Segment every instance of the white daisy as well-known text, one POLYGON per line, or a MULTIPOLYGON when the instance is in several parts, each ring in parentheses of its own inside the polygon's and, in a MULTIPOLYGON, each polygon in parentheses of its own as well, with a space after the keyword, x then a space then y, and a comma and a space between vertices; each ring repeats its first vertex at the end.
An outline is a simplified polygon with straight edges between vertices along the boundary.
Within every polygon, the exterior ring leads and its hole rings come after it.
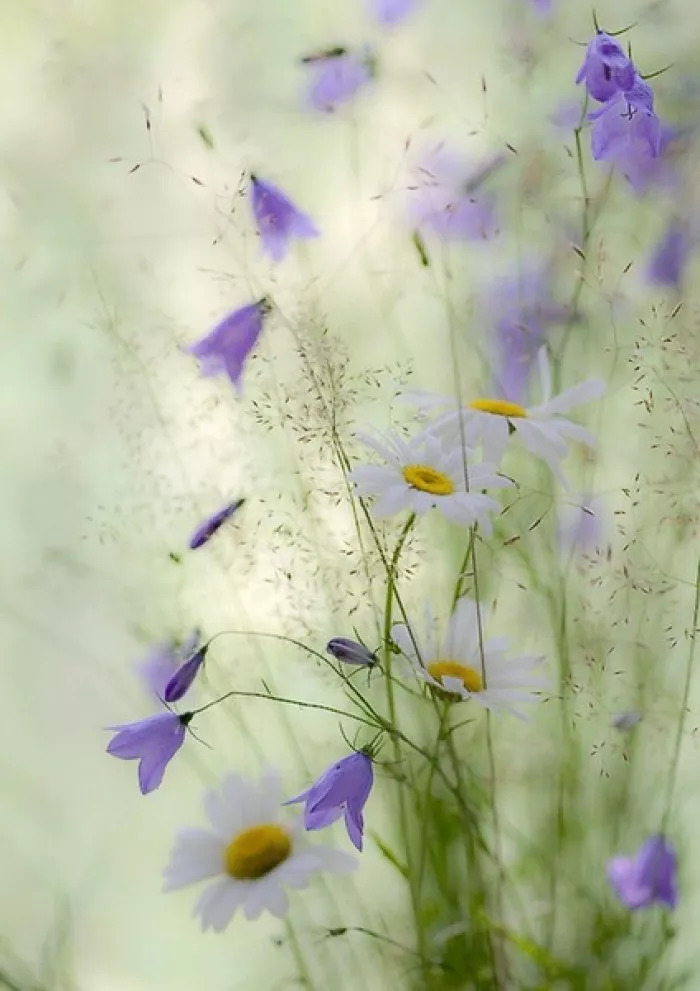
POLYGON ((431 432, 425 431, 407 440, 393 433, 378 437, 357 433, 357 438, 386 461, 386 465, 360 465, 352 470, 349 477, 356 484, 359 495, 377 497, 373 513, 378 517, 387 517, 407 509, 419 515, 435 507, 450 521, 470 526, 478 523, 487 537, 491 532, 490 512, 501 509, 496 501, 483 493, 483 489, 509 487, 513 481, 498 474, 495 464, 473 462, 471 450, 466 452, 468 491, 465 481, 465 457, 460 443, 449 449, 431 432))
POLYGON ((354 857, 331 848, 308 843, 301 818, 297 816, 290 825, 280 823, 281 799, 279 775, 270 771, 258 782, 252 782, 236 775, 225 777, 219 790, 208 793, 203 804, 213 830, 191 829, 178 834, 169 862, 164 872, 166 892, 208 879, 214 882, 204 889, 194 908, 194 914, 200 917, 202 929, 220 932, 227 926, 239 907, 250 921, 266 910, 278 917, 283 917, 289 908, 285 887, 301 889, 307 886, 312 874, 323 871, 349 874, 357 865, 354 857))
POLYGON ((476 603, 470 599, 460 599, 449 621, 444 639, 440 641, 430 607, 426 605, 426 636, 421 642, 414 630, 401 623, 393 626, 391 636, 410 663, 416 675, 440 697, 454 701, 473 699, 487 709, 507 711, 520 718, 526 718, 517 709, 518 704, 536 701, 542 689, 546 688, 548 682, 539 672, 543 658, 531 655, 507 658, 508 640, 504 637, 491 638, 483 642, 483 668, 479 642, 479 632, 476 603))
POLYGON ((461 414, 466 442, 471 446, 481 446, 485 457, 499 465, 504 453, 511 433, 515 432, 532 454, 544 461, 559 481, 566 485, 559 463, 567 453, 569 441, 577 441, 591 448, 595 447, 595 439, 589 431, 561 415, 576 406, 600 397, 605 391, 605 383, 599 379, 589 379, 555 396, 551 396, 551 377, 545 349, 541 348, 538 357, 543 399, 539 405, 528 407, 500 398, 476 398, 460 409, 455 409, 455 400, 430 393, 406 392, 402 397, 425 410, 449 409, 430 424, 430 428, 446 439, 452 439, 458 431, 461 414))

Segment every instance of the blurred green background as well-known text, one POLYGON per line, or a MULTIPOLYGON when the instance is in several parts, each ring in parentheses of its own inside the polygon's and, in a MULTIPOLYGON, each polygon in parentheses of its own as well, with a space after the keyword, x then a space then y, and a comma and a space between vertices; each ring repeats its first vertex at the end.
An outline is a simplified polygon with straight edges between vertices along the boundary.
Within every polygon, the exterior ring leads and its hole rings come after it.
MULTIPOLYGON (((267 336, 237 402, 227 382, 203 379, 183 350, 229 310, 267 291, 300 328, 327 326, 345 342, 354 370, 379 369, 387 402, 364 410, 381 427, 404 362, 421 370, 415 383, 427 389, 449 381, 448 312, 466 307, 491 275, 525 259, 547 257, 576 216, 579 192, 570 136, 549 120, 561 102, 578 96, 572 81, 593 25, 588 5, 561 0, 551 20, 541 21, 523 0, 430 0, 395 32, 380 32, 360 2, 216 0, 66 0, 62 3, 7 0, 0 5, 2 168, 0 194, 3 363, 1 423, 0 600, 3 813, 0 823, 0 931, 5 945, 53 988, 76 986, 90 991, 272 987, 289 973, 289 959, 270 957, 274 922, 235 923, 223 937, 202 937, 189 915, 193 895, 162 896, 160 877, 175 829, 200 822, 202 785, 232 767, 259 770, 255 743, 284 770, 292 792, 303 784, 288 731, 266 708, 237 720, 216 711, 204 736, 215 748, 174 763, 160 792, 141 798, 133 767, 107 758, 105 726, 145 716, 150 707, 132 667, 150 645, 200 626, 209 634, 225 628, 306 630, 317 646, 332 632, 343 602, 325 578, 342 579, 332 518, 314 540, 297 532, 314 479, 297 476, 292 428, 263 430, 251 403, 274 403, 291 346, 279 325, 267 336), (517 175, 503 180, 504 234, 498 250, 457 249, 423 272, 405 220, 402 196, 411 149, 444 137, 474 160, 509 143, 517 152, 517 175), (300 56, 329 46, 367 42, 379 46, 379 77, 348 109, 331 117, 305 110, 300 56), (275 270, 261 257, 241 182, 252 167, 283 188, 320 224, 324 237, 301 246, 275 270), (251 501, 241 535, 176 564, 194 525, 228 498, 243 492, 251 501)), ((595 241, 600 272, 589 284, 590 320, 575 343, 568 384, 588 373, 616 376, 595 483, 614 511, 647 448, 636 440, 629 353, 642 326, 658 341, 667 314, 625 265, 640 256, 663 221, 661 200, 638 202, 619 185, 611 202, 604 238, 595 241)), ((634 57, 650 72, 674 62, 657 86, 659 114, 697 64, 700 30, 693 0, 650 4, 608 1, 597 6, 598 20, 612 30, 635 21, 634 57)), ((316 672, 290 671, 290 653, 228 644, 212 688, 273 675, 290 691, 322 692, 316 672)), ((389 920, 403 892, 376 874, 377 856, 369 851, 355 883, 341 882, 341 905, 376 904, 389 920)), ((346 916, 322 894, 308 900, 309 926, 343 925, 346 916)), ((378 988, 378 953, 368 947, 358 974, 341 986, 378 988)), ((692 866, 686 868, 684 925, 692 933, 698 909, 692 866)), ((310 747, 335 740, 333 723, 309 720, 310 747)), ((691 718, 686 748, 688 783, 698 759, 691 718)), ((675 620, 688 625, 688 602, 679 596, 675 620)), ((691 549, 674 573, 691 580, 691 549)), ((697 550, 697 501, 688 506, 697 550)), ((469 384, 480 381, 480 364, 463 372, 469 384)), ((644 524, 653 547, 654 510, 644 524)))

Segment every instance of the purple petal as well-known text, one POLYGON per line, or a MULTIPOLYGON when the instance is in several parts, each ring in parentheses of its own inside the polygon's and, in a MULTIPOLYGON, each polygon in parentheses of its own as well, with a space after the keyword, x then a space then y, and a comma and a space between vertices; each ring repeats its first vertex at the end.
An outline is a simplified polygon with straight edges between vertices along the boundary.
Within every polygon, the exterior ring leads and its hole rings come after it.
POLYGON ((680 289, 692 246, 691 240, 684 225, 673 219, 655 249, 647 267, 647 278, 651 283, 680 289))
POLYGON ((197 549, 207 542, 219 529, 244 503, 245 499, 238 499, 228 504, 202 523, 195 531, 190 540, 189 545, 190 549, 197 549))
POLYGON ((418 5, 419 0, 370 0, 370 8, 375 18, 381 23, 387 26, 394 25, 411 13, 418 5))
POLYGON ((251 174, 252 208, 264 250, 269 254, 274 261, 280 261, 286 253, 292 236, 305 238, 318 236, 319 232, 309 217, 298 209, 284 193, 272 184, 251 174))
POLYGON ((340 49, 338 53, 315 57, 305 60, 309 78, 309 85, 307 93, 307 102, 314 109, 325 112, 332 112, 339 105, 350 100, 361 88, 371 81, 373 74, 373 61, 371 56, 354 53, 340 49))
POLYGON ((209 644, 205 644, 188 660, 180 667, 170 679, 165 689, 164 700, 169 703, 181 700, 193 683, 205 659, 209 644))
POLYGON ((139 770, 139 785, 142 793, 146 794, 159 786, 168 763, 181 747, 184 741, 186 726, 192 717, 191 713, 180 716, 169 712, 154 715, 138 722, 118 727, 111 727, 118 732, 107 748, 107 752, 121 759, 140 759, 139 770))
POLYGON ((190 352, 201 361, 203 375, 212 375, 225 371, 236 388, 240 390, 240 381, 244 365, 262 333, 264 319, 271 309, 269 301, 264 298, 233 312, 226 317, 204 338, 189 348, 190 352))

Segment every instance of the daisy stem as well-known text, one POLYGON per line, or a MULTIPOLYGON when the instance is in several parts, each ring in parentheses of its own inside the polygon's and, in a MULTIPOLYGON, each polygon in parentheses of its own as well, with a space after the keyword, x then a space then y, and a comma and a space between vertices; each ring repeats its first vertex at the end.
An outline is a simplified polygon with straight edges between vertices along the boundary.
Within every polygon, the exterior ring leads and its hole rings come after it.
POLYGON ((291 949, 298 970, 299 982, 310 991, 313 991, 314 984, 300 945, 299 941, 293 926, 289 918, 285 918, 285 926, 291 949))
POLYGON ((700 612, 700 559, 699 557, 696 571, 694 604, 692 618, 692 624, 689 636, 690 640, 680 711, 677 725, 672 758, 667 780, 667 785, 660 831, 663 835, 666 828, 671 812, 681 750, 683 730, 688 709, 688 705, 694 662, 696 638, 698 632, 698 620, 700 612))

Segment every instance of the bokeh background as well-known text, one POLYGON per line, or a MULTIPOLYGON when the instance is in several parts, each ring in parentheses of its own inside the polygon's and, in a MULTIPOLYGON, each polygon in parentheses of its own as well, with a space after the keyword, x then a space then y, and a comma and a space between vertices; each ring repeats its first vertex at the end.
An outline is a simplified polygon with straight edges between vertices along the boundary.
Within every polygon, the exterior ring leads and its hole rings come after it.
MULTIPOLYGON (((348 374, 357 377, 358 414, 384 427, 393 393, 412 367, 424 389, 444 384, 450 367, 448 313, 476 311, 475 300, 492 275, 560 254, 580 199, 571 134, 551 118, 580 96, 572 83, 593 23, 588 5, 556 0, 551 18, 541 19, 526 0, 427 0, 406 23, 387 33, 373 23, 362 1, 66 0, 62 3, 5 0, 0 6, 2 388, 0 392, 0 682, 1 692, 0 932, 6 965, 20 987, 134 991, 286 986, 292 971, 280 924, 236 922, 223 937, 202 936, 190 917, 191 893, 162 896, 160 875, 176 828, 200 823, 202 788, 232 766, 256 773, 267 760, 281 765, 291 792, 299 790, 337 730, 332 720, 281 718, 265 706, 213 712, 204 735, 214 749, 190 752, 168 770, 167 787, 144 799, 137 792, 134 767, 105 756, 106 726, 147 715, 150 704, 133 668, 153 644, 193 629, 293 629, 320 647, 344 613, 342 556, 345 525, 312 504, 324 467, 297 461, 304 387, 283 323, 275 324, 250 367, 240 401, 224 381, 204 380, 183 350, 235 306, 268 291, 300 332, 329 328, 347 350, 348 374), (514 165, 497 181, 503 230, 498 249, 439 252, 428 271, 420 265, 404 211, 407 168, 414 149, 446 139, 472 161, 509 146, 514 165), (378 78, 345 111, 327 116, 306 109, 300 56, 338 44, 378 46, 378 78), (316 219, 323 233, 274 269, 261 255, 243 189, 250 168, 279 184, 316 219), (190 532, 206 514, 240 492, 250 500, 239 527, 199 555, 183 554, 190 532), (300 405, 281 416, 283 396, 296 394, 300 405)), ((604 235, 596 236, 597 273, 588 281, 588 316, 572 346, 571 382, 587 371, 616 376, 605 412, 595 483, 613 520, 650 445, 638 441, 635 376, 628 359, 640 334, 642 363, 656 358, 675 301, 644 286, 639 264, 673 208, 666 193, 636 199, 620 181, 606 207, 604 235)), ((595 12, 609 30, 633 23, 634 59, 649 72, 674 64, 656 83, 657 109, 695 118, 700 27, 692 0, 602 2, 595 12)), ((361 922, 369 910, 388 920, 404 896, 369 850, 357 880, 336 882, 304 903, 309 944, 342 987, 382 987, 382 954, 366 943, 343 972, 343 950, 323 939, 323 927, 361 922)), ((636 530, 655 580, 669 571, 679 582, 668 620, 687 628, 698 510, 691 467, 674 475, 674 494, 689 517, 687 554, 658 550, 661 492, 639 491, 636 530)), ((234 683, 254 689, 265 676, 281 689, 322 698, 324 679, 270 644, 228 642, 209 681, 212 691, 234 683)), ((692 849, 685 867, 684 945, 690 946, 697 917, 692 849)), ((694 708, 684 743, 684 782, 695 782, 694 708)), ((698 322, 690 276, 684 306, 689 334, 698 322)), ((668 408, 661 400, 652 425, 663 435, 668 408)), ((673 680, 659 718, 674 718, 673 680)), ((478 382, 481 366, 465 366, 465 381, 478 382)), ((597 698, 606 718, 617 700, 597 698)), ((694 208, 692 180, 684 207, 694 208)), ((526 650, 537 631, 521 636, 526 650)))

